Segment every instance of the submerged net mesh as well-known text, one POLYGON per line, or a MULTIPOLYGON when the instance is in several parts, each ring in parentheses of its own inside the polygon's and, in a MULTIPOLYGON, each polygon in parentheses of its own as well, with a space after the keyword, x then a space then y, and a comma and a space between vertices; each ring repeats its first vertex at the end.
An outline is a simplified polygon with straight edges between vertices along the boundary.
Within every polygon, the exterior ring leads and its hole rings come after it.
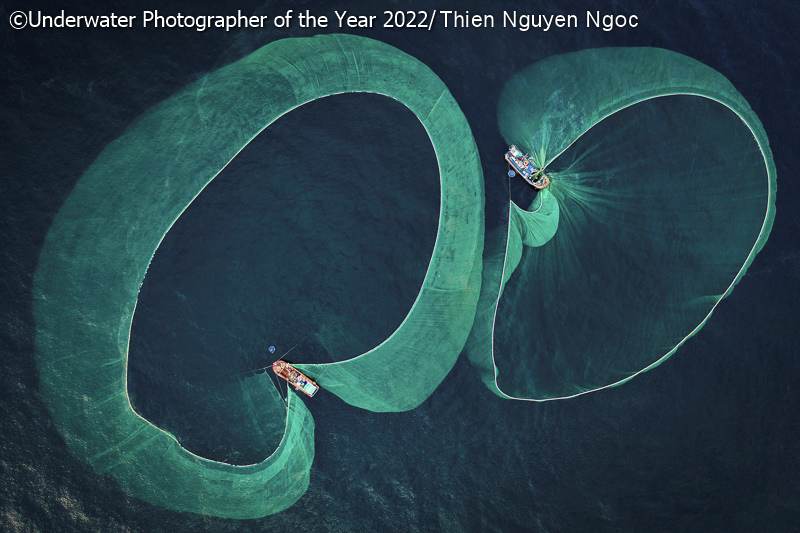
POLYGON ((717 304, 732 290, 768 237, 774 215, 775 169, 763 128, 744 100, 720 74, 684 56, 656 49, 606 49, 580 52, 543 61, 510 80, 500 100, 499 121, 505 140, 530 152, 536 166, 547 168, 552 183, 524 210, 511 202, 507 226, 489 231, 483 250, 483 194, 480 164, 469 126, 444 84, 421 63, 389 46, 356 36, 333 35, 277 41, 206 77, 151 110, 103 152, 82 177, 60 211, 45 241, 35 279, 36 346, 43 397, 70 450, 139 498, 174 509, 234 518, 258 517, 285 509, 306 492, 313 455, 313 421, 303 402, 291 393, 285 403, 267 376, 257 374, 238 383, 229 393, 242 395, 263 434, 282 433, 279 447, 267 459, 252 466, 236 466, 203 459, 182 448, 176 438, 146 421, 133 411, 126 391, 128 343, 139 288, 160 240, 196 195, 261 130, 297 106, 328 95, 346 92, 372 92, 396 98, 418 116, 429 135, 439 164, 442 201, 436 242, 421 291, 404 321, 384 343, 355 358, 337 363, 296 365, 324 387, 352 405, 375 411, 407 411, 426 399, 452 367, 468 336, 469 357, 491 389, 501 396, 542 400, 566 397, 621 383, 664 360, 703 325, 717 304))
POLYGON ((122 136, 107 147, 83 175, 55 219, 42 250, 35 277, 36 354, 40 371, 42 396, 71 452, 100 472, 110 474, 131 494, 152 503, 184 511, 235 518, 250 518, 278 512, 294 503, 306 491, 313 454, 313 421, 306 407, 292 393, 285 404, 267 376, 257 375, 242 382, 238 393, 252 400, 253 416, 281 421, 272 425, 284 434, 279 446, 269 458, 252 466, 235 466, 203 459, 184 450, 173 436, 149 423, 132 409, 126 389, 128 341, 139 289, 149 264, 163 236, 192 200, 254 136, 285 113, 311 100, 342 92, 372 92, 395 98, 417 115, 430 136, 439 164, 442 200, 436 244, 420 295, 403 323, 387 341, 363 357, 331 365, 302 367, 321 384, 354 405, 377 411, 410 409, 425 399, 450 370, 467 337, 477 304, 483 234, 483 188, 477 151, 467 121, 444 85, 425 65, 388 45, 356 36, 332 35, 274 42, 231 65, 210 74, 149 111, 122 136), (413 365, 414 377, 403 378, 413 365), (424 341, 423 351, 412 346, 424 341))
POLYGON ((567 397, 623 382, 661 362, 701 328, 716 306, 733 289, 767 239, 774 215, 775 169, 765 132, 745 100, 722 75, 690 58, 660 49, 610 49, 585 51, 554 57, 536 64, 514 77, 505 88, 499 104, 499 124, 506 141, 528 151, 537 167, 546 167, 552 184, 541 196, 558 200, 558 220, 521 214, 512 202, 507 231, 491 231, 487 240, 483 284, 476 322, 468 346, 470 358, 489 387, 501 396, 542 400, 567 397))

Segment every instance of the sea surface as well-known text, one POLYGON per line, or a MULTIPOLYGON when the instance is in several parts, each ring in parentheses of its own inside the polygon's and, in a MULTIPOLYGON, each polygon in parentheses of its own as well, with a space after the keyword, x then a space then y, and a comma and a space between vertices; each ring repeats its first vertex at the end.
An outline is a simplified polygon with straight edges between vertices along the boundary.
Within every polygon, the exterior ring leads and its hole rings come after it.
MULTIPOLYGON (((800 522, 800 257, 798 91, 800 84, 800 8, 790 1, 635 1, 467 2, 249 2, 157 2, 153 4, 0 2, 0 474, 0 531, 288 531, 776 531, 796 531, 800 522), (505 82, 526 66, 553 55, 594 47, 654 45, 688 55, 723 73, 752 105, 769 137, 778 172, 777 215, 770 239, 732 295, 720 304, 708 324, 667 362, 619 387, 565 401, 535 404, 502 400, 488 391, 463 355, 439 388, 417 409, 403 413, 373 413, 352 407, 324 391, 307 404, 315 420, 315 455, 308 492, 287 511, 260 519, 240 521, 177 512, 150 505, 126 494, 111 476, 101 476, 69 453, 39 394, 33 347, 32 282, 43 240, 59 208, 90 163, 142 113, 186 85, 276 39, 337 31, 334 10, 378 16, 396 9, 445 10, 495 15, 497 28, 357 29, 344 30, 389 43, 428 65, 447 85, 472 127, 485 175, 487 227, 501 225, 509 196, 522 206, 530 202, 530 190, 505 178, 504 143, 497 126, 496 103, 505 82), (331 28, 197 30, 187 29, 10 29, 9 16, 18 9, 81 14, 139 14, 143 10, 190 14, 280 14, 289 9, 330 16, 331 28), (638 16, 639 27, 610 30, 579 28, 522 31, 501 27, 502 12, 585 15, 586 10, 638 16)), ((439 197, 436 161, 429 141, 417 119, 399 103, 373 94, 323 98, 286 115, 255 139, 185 212, 161 244, 144 281, 132 328, 129 387, 136 410, 179 437, 186 447, 207 457, 244 464, 270 453, 275 444, 248 439, 248 422, 214 400, 236 376, 272 362, 266 350, 303 352, 304 363, 347 359, 380 342, 399 325, 417 295, 435 238, 439 197), (351 333, 332 349, 317 340, 322 316, 341 316, 351 333)))

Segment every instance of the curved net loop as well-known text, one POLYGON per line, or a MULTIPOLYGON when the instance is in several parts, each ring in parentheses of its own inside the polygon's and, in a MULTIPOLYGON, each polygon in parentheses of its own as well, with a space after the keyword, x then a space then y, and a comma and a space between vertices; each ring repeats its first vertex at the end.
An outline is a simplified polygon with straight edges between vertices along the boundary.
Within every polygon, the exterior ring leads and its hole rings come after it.
POLYGON ((488 255, 507 242, 508 254, 502 276, 496 258, 487 257, 478 315, 468 346, 470 357, 486 384, 500 396, 539 400, 564 398, 619 384, 665 360, 702 327, 720 301, 731 292, 766 241, 774 219, 775 167, 763 127, 744 99, 720 73, 692 59, 666 50, 607 48, 552 57, 530 67, 510 80, 501 96, 497 120, 506 141, 529 152, 536 166, 546 168, 551 181, 550 192, 559 204, 558 229, 552 239, 538 247, 520 246, 518 209, 512 202, 507 235, 489 235, 486 247, 488 255))
POLYGON ((252 404, 260 416, 272 418, 283 437, 273 455, 255 465, 238 466, 206 460, 183 449, 176 438, 141 418, 132 408, 126 389, 129 334, 138 294, 151 258, 171 225, 202 190, 252 138, 284 114, 311 100, 342 92, 372 92, 396 98, 418 116, 431 137, 440 165, 442 202, 436 246, 421 294, 396 336, 397 345, 353 364, 344 363, 318 379, 348 402, 377 410, 399 410, 418 404, 447 373, 465 340, 474 315, 481 269, 483 189, 477 152, 466 120, 439 78, 420 62, 390 46, 352 35, 328 35, 273 42, 239 61, 208 75, 150 110, 102 152, 78 182, 53 222, 42 250, 35 277, 36 357, 40 371, 42 396, 71 452, 101 473, 110 473, 132 495, 158 505, 184 511, 234 518, 250 518, 280 512, 306 493, 313 456, 314 423, 307 408, 291 393, 286 404, 266 376, 257 374, 238 387, 245 399, 269 398, 252 404), (425 335, 439 344, 428 348, 442 357, 422 369, 430 373, 426 383, 410 382, 408 390, 381 390, 389 375, 397 370, 386 362, 398 353, 394 366, 408 364, 410 338, 421 339, 425 335))

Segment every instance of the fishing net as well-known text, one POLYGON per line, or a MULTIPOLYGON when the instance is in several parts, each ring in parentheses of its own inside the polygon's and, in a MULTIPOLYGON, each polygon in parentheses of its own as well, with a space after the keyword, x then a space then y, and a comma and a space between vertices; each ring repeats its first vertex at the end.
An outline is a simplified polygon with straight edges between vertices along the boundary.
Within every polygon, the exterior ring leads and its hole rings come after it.
POLYGON ((78 182, 53 222, 42 250, 35 277, 36 358, 40 371, 41 394, 72 454, 114 477, 126 491, 143 500, 173 509, 234 518, 260 517, 287 508, 306 492, 313 455, 314 423, 304 403, 291 393, 285 403, 267 376, 258 374, 231 387, 226 393, 241 395, 265 436, 278 431, 280 444, 268 458, 254 465, 238 466, 208 460, 186 451, 174 436, 148 422, 132 409, 127 390, 127 370, 130 329, 140 286, 157 247, 174 222, 200 192, 254 136, 284 114, 305 103, 329 95, 347 92, 370 92, 392 97, 407 106, 420 120, 431 140, 440 168, 441 200, 437 238, 422 288, 406 319, 385 342, 361 357, 330 365, 300 366, 322 385, 354 405, 377 411, 410 409, 425 399, 450 370, 466 340, 473 319, 479 290, 483 236, 483 184, 477 152, 467 121, 442 82, 423 64, 388 45, 356 36, 332 35, 277 41, 224 68, 210 74, 150 110, 102 152, 78 182))
POLYGON ((476 323, 468 345, 470 358, 487 385, 500 396, 542 400, 568 397, 621 383, 662 362, 702 327, 720 301, 731 292, 766 241, 774 219, 775 169, 765 132, 745 100, 721 74, 688 57, 661 49, 609 49, 583 51, 551 58, 527 68, 507 83, 498 105, 499 126, 506 141, 528 152, 535 165, 546 168, 552 184, 538 199, 539 206, 555 199, 557 206, 540 213, 524 212, 511 203, 508 228, 488 232, 484 276, 476 323))
MULTIPOLYGON (((500 101, 499 122, 505 139, 529 152, 535 165, 546 168, 552 184, 525 207, 509 204, 508 226, 489 230, 484 247, 482 174, 476 148, 466 120, 442 82, 423 64, 387 45, 355 36, 333 35, 275 42, 204 78, 149 111, 103 152, 81 178, 57 216, 43 246, 35 278, 36 351, 43 398, 71 452, 139 498, 174 509, 233 518, 259 517, 286 509, 306 492, 313 455, 313 419, 294 393, 284 401, 267 376, 259 373, 230 385, 224 394, 240 396, 260 438, 280 441, 273 454, 256 464, 240 466, 208 460, 188 452, 174 437, 134 412, 127 391, 128 344, 139 288, 160 241, 187 206, 250 140, 281 116, 308 101, 343 92, 370 92, 396 98, 417 116, 429 135, 439 165, 441 200, 436 241, 419 295, 401 325, 381 344, 351 359, 327 364, 297 364, 299 369, 348 403, 374 411, 405 411, 422 403, 450 371, 469 334, 468 353, 484 381, 500 396, 542 400, 567 397, 621 383, 661 362, 701 328, 719 302, 732 290, 765 242, 774 216, 775 170, 764 130, 746 102, 720 74, 684 56, 655 49, 603 49, 558 56, 535 65, 509 81, 500 101)), ((329 335, 341 335, 333 323, 329 335)))

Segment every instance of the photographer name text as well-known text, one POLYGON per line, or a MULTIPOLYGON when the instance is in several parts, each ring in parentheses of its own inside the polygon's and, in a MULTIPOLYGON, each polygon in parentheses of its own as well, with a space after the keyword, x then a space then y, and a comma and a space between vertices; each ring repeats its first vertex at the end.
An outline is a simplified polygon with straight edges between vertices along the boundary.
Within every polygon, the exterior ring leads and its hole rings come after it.
POLYGON ((239 10, 236 14, 219 15, 205 14, 164 13, 157 11, 144 11, 139 15, 119 15, 115 13, 95 15, 83 15, 69 14, 63 10, 55 14, 38 11, 14 11, 9 18, 9 24, 13 29, 78 28, 133 28, 168 29, 173 28, 190 29, 201 32, 212 29, 228 31, 246 28, 287 28, 296 26, 302 28, 366 29, 375 28, 430 31, 436 28, 461 29, 508 28, 522 32, 585 28, 609 32, 620 29, 636 29, 639 25, 639 17, 634 14, 613 14, 590 10, 580 14, 545 14, 521 13, 515 10, 494 14, 475 14, 468 11, 448 10, 400 10, 384 11, 380 14, 364 14, 335 9, 332 14, 317 15, 308 10, 296 12, 290 9, 279 14, 271 15, 246 15, 239 10))

